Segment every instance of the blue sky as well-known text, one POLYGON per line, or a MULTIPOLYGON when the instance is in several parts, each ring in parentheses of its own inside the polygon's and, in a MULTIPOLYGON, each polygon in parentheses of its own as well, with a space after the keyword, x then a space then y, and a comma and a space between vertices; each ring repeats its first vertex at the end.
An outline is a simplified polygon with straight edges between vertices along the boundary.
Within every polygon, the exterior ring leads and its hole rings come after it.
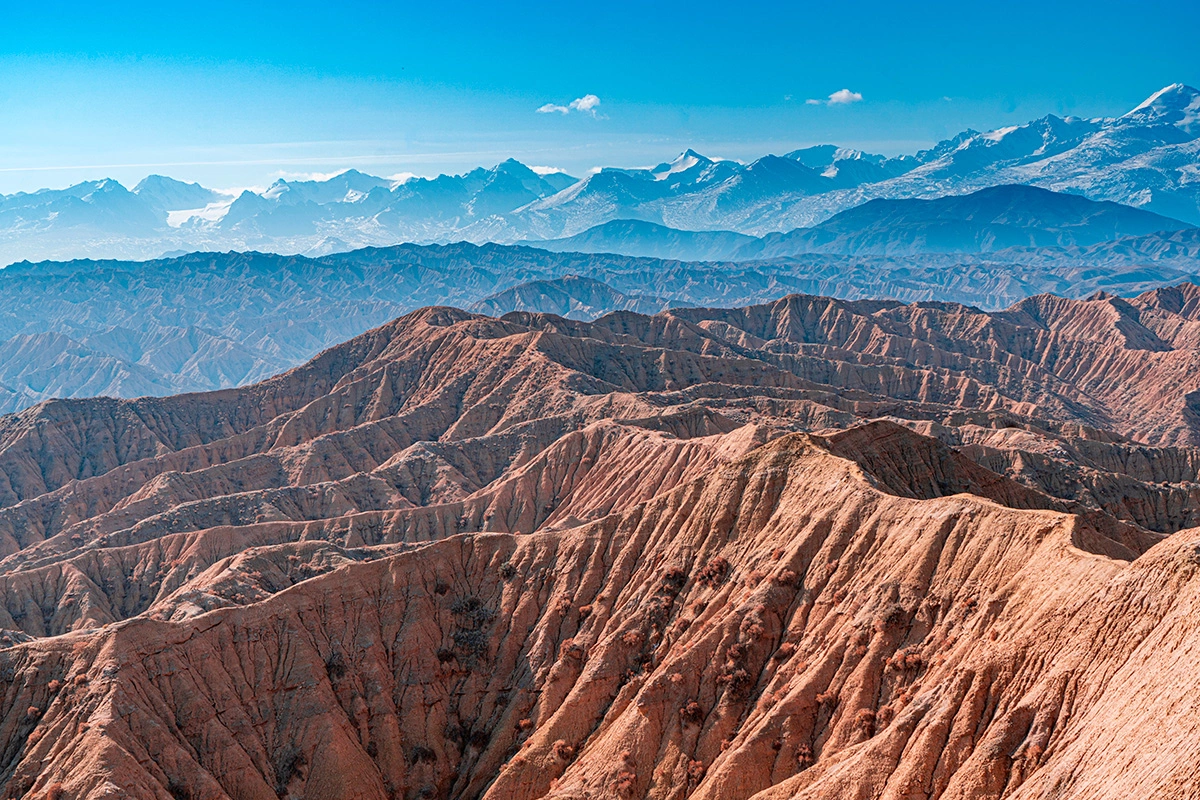
POLYGON ((64 186, 87 178, 114 177, 129 185, 154 171, 223 188, 265 185, 276 178, 354 168, 380 175, 458 171, 510 157, 579 174, 596 165, 645 165, 669 159, 689 145, 710 155, 743 159, 826 141, 890 154, 915 150, 967 128, 988 129, 1052 113, 1097 116, 1123 113, 1166 83, 1200 84, 1195 32, 1200 29, 1200 2, 1085 3, 708 3, 311 3, 20 3, 0 2, 0 193, 64 186), (828 103, 842 89, 848 102, 828 103))

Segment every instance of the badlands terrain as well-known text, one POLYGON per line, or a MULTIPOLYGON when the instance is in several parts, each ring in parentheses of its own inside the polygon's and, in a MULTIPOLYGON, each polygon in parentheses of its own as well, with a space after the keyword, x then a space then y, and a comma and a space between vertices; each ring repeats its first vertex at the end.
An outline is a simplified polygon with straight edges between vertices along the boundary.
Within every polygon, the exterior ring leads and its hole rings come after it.
POLYGON ((295 370, 240 388, 156 398, 51 400, 0 418, 0 788, 4 797, 98 798, 671 798, 1196 798, 1200 782, 1200 287, 1186 282, 1124 299, 1103 292, 1073 300, 1042 293, 995 312, 948 302, 855 301, 800 294, 749 307, 615 311, 589 322, 521 309, 495 318, 439 305, 414 311, 327 350, 295 370))

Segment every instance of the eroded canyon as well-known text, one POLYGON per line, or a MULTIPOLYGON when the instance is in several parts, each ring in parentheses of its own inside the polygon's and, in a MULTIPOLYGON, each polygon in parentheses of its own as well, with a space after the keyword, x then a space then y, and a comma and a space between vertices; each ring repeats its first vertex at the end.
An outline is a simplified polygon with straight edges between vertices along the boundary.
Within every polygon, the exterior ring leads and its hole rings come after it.
POLYGON ((5 797, 90 798, 758 798, 1193 798, 1200 788, 1200 288, 1187 283, 1131 298, 1035 296, 997 313, 957 304, 843 300, 797 295, 751 308, 612 313, 591 323, 526 312, 491 318, 448 308, 422 309, 324 352, 302 367, 246 388, 160 398, 49 401, 0 420, 0 778, 5 797))

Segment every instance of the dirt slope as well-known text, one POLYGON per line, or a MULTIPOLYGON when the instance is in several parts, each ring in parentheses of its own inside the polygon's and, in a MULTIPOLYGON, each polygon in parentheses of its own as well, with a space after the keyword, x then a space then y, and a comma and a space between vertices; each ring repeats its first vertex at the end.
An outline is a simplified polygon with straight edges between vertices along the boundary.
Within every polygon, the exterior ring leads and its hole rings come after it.
POLYGON ((0 420, 0 784, 8 797, 343 798, 810 798, 1193 797, 1200 793, 1196 714, 1200 549, 1197 429, 1155 374, 1185 376, 1196 351, 1194 299, 1186 287, 1129 300, 1036 298, 999 315, 963 307, 791 297, 761 308, 611 314, 590 324, 523 312, 497 320, 439 307, 415 312, 265 383, 226 392, 145 400, 52 402, 0 420))

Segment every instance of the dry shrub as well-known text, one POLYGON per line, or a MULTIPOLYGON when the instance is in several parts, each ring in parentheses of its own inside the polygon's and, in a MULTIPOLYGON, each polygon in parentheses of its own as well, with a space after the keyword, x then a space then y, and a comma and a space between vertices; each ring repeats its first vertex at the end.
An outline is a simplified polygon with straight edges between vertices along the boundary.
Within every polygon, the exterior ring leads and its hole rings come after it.
POLYGON ((887 661, 886 667, 898 671, 906 671, 919 669, 923 664, 923 658, 917 651, 910 649, 903 649, 893 654, 887 661))
POLYGON ((669 591, 674 592, 678 592, 686 585, 688 578, 687 573, 678 567, 674 567, 667 570, 662 578, 663 587, 669 591))
POLYGON ((773 582, 781 586, 794 586, 798 581, 798 574, 794 571, 790 569, 786 569, 773 577, 773 582))
POLYGON ((718 556, 710 560, 700 571, 696 577, 696 582, 710 587, 714 587, 722 583, 728 575, 730 568, 730 564, 725 558, 718 556))
POLYGON ((739 667, 722 675, 717 678, 717 684, 728 684, 729 692, 734 698, 743 699, 748 696, 749 691, 753 683, 752 679, 748 671, 739 667))
POLYGON ((679 712, 681 717, 685 723, 698 724, 703 720, 704 716, 703 710, 699 703, 695 701, 689 701, 679 712))
POLYGON ((876 719, 876 712, 870 709, 861 709, 857 713, 854 719, 853 726, 855 730, 863 732, 870 736, 874 734, 876 719))
POLYGON ((561 643, 560 648, 560 657, 568 658, 578 661, 582 661, 585 654, 584 648, 576 643, 573 638, 568 638, 561 643))

